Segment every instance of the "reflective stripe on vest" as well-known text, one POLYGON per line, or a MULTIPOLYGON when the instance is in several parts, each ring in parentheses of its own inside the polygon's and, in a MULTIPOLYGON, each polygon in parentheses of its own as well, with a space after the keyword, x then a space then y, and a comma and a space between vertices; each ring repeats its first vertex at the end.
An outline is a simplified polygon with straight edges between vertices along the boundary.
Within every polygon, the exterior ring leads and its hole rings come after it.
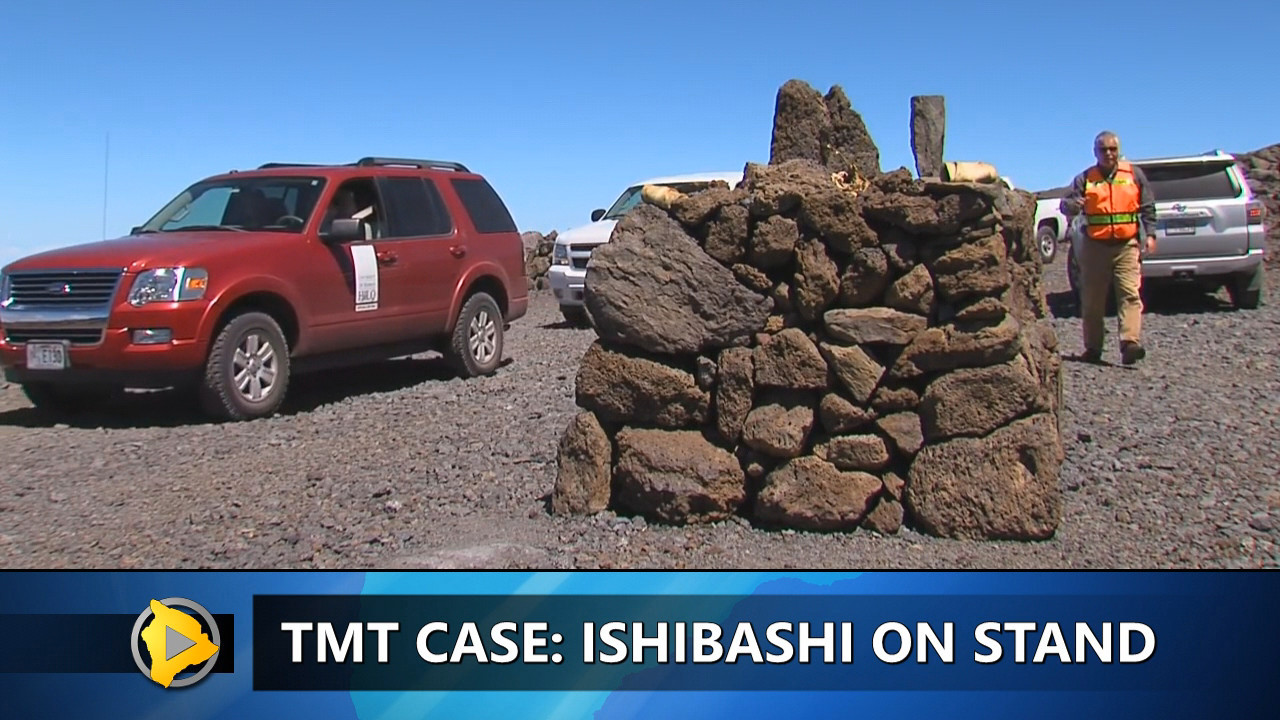
POLYGON ((1087 223, 1090 225, 1103 225, 1135 223, 1139 222, 1139 214, 1135 213, 1117 213, 1119 214, 1101 215, 1093 215, 1087 216, 1087 223))
POLYGON ((1120 161, 1111 180, 1104 177, 1096 166, 1089 169, 1085 178, 1085 211, 1088 236, 1099 241, 1122 242, 1137 237, 1139 230, 1140 191, 1130 163, 1120 161))

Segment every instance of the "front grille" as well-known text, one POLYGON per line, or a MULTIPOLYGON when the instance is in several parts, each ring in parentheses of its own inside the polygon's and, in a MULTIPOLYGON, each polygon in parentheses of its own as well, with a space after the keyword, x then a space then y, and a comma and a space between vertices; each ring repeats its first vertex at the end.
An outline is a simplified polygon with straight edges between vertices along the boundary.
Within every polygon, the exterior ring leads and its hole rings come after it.
POLYGON ((12 273, 8 278, 8 293, 11 306, 32 308, 37 307, 55 308, 70 307, 108 306, 113 298, 122 274, 121 270, 65 270, 61 271, 33 271, 12 273))
POLYGON ((6 329, 6 338, 9 343, 24 343, 32 341, 51 340, 66 340, 75 345, 91 345, 101 343, 104 331, 100 329, 6 329))
POLYGON ((570 258, 573 268, 582 270, 586 269, 592 252, 597 246, 594 244, 581 244, 577 245, 569 245, 569 252, 570 258))

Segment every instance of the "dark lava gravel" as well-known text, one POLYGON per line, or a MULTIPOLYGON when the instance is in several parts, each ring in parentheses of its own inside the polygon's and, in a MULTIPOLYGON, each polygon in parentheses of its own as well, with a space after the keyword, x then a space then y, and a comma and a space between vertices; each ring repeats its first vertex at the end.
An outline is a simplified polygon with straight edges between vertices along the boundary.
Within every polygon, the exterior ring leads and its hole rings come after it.
MULTIPOLYGON (((1045 542, 960 542, 926 537, 908 530, 888 538, 866 531, 843 534, 761 531, 740 520, 703 527, 665 527, 611 514, 566 518, 548 512, 559 435, 575 411, 573 385, 578 360, 595 336, 591 330, 564 327, 551 295, 540 291, 527 315, 507 334, 508 363, 494 377, 465 381, 450 377, 440 360, 425 356, 296 379, 282 416, 245 423, 210 425, 177 393, 137 394, 108 415, 54 423, 32 410, 16 385, 0 389, 0 564, 6 567, 145 568, 756 568, 763 569, 1279 567, 1280 546, 1280 311, 1274 303, 1253 311, 1232 311, 1223 295, 1155 297, 1144 318, 1148 359, 1133 369, 1119 364, 1112 319, 1107 367, 1066 361, 1063 427, 1066 460, 1061 477, 1066 509, 1058 535, 1045 542)), ((1080 350, 1080 323, 1067 294, 1062 255, 1046 269, 1046 288, 1064 356, 1080 350)), ((1280 271, 1272 270, 1268 286, 1280 290, 1280 271)))

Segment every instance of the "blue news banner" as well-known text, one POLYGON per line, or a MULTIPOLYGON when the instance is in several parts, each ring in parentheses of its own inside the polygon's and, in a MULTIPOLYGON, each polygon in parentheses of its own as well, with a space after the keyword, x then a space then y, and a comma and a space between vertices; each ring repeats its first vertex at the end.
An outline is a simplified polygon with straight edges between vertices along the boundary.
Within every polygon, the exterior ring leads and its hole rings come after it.
MULTIPOLYGON (((830 691, 834 690, 1121 691, 1217 695, 1225 691, 1274 700, 1280 623, 1274 611, 1275 593, 1265 602, 1241 598, 1225 606, 1221 597, 1189 595, 1159 596, 817 596, 813 595, 695 596, 498 596, 494 595, 316 596, 284 595, 254 597, 254 685, 257 691, 622 690, 653 691, 830 691)), ((1276 591, 1276 582, 1255 583, 1276 591)))
POLYGON ((387 573, 111 572, 107 573, 0 573, 0 717, 357 718, 383 720, 430 717, 775 717, 780 710, 797 715, 943 713, 948 717, 1272 717, 1280 713, 1280 575, 1272 573, 915 573, 387 573), (181 668, 184 649, 217 627, 217 656, 181 668), (140 627, 153 621, 157 630, 140 639, 140 627))

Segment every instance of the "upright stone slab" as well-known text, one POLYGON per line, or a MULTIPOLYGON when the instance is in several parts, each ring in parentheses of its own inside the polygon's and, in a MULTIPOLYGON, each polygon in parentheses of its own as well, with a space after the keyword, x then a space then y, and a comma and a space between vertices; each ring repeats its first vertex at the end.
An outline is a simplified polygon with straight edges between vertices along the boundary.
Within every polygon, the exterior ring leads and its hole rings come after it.
POLYGON ((940 95, 920 95, 911 97, 911 143, 917 172, 920 177, 940 177, 944 159, 945 121, 945 98, 940 95))

